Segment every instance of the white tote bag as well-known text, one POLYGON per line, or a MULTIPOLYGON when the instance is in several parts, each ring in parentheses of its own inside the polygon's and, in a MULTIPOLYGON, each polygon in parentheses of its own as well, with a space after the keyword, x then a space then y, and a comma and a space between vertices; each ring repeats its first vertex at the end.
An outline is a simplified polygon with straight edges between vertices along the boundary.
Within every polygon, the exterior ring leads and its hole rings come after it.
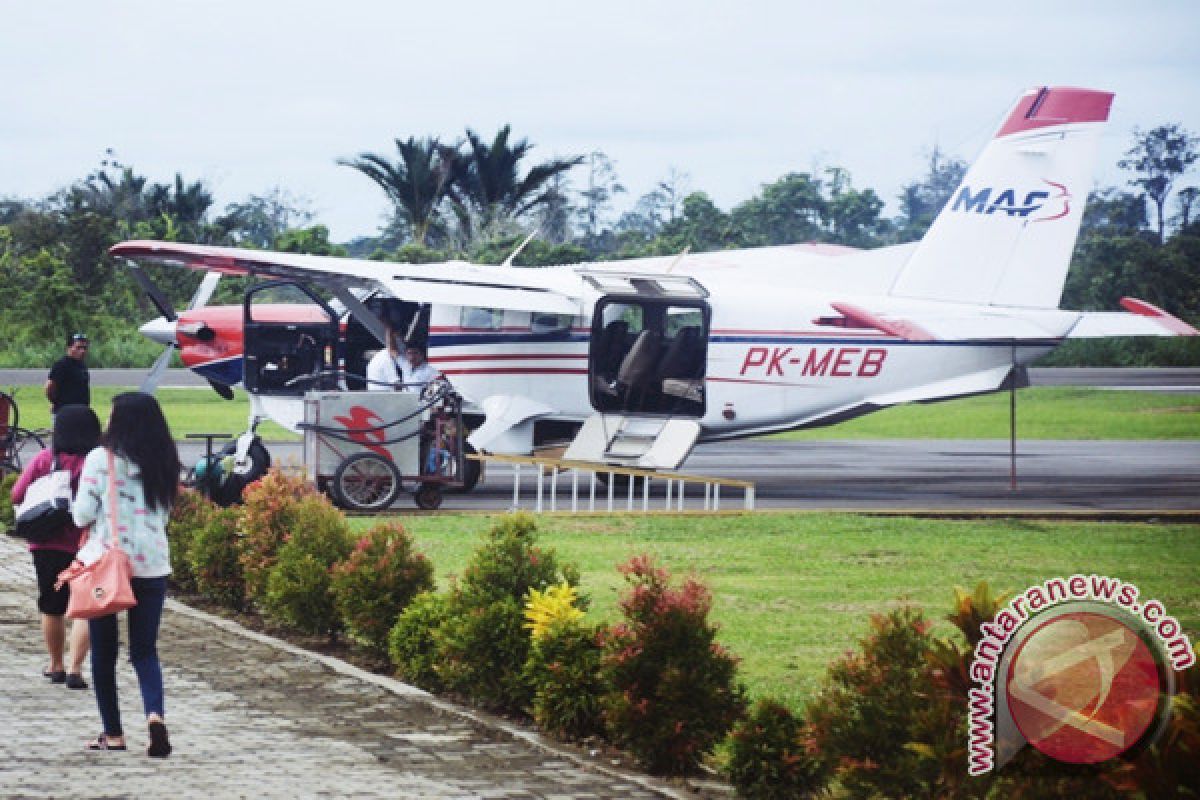
POLYGON ((15 507, 15 534, 34 543, 40 543, 58 534, 71 522, 72 492, 70 471, 57 469, 57 456, 55 456, 51 472, 31 482, 26 490, 24 502, 15 507))

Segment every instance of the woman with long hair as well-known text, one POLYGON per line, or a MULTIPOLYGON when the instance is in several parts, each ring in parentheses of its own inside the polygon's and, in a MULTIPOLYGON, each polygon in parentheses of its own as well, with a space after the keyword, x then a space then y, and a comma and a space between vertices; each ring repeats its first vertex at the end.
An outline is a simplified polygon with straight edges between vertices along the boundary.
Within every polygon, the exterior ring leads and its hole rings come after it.
MULTIPOLYGON (((132 569, 132 588, 137 604, 128 611, 130 659, 136 672, 149 731, 148 756, 165 758, 171 751, 166 725, 162 674, 157 652, 157 640, 170 566, 166 528, 170 510, 178 494, 180 464, 177 450, 158 402, 148 394, 132 392, 115 396, 109 421, 99 447, 87 455, 72 513, 78 526, 93 525, 87 543, 79 552, 79 560, 89 564, 99 557, 110 538, 108 481, 115 481, 119 545, 129 557, 132 569), (114 455, 114 475, 109 474, 109 451, 114 455)), ((90 620, 93 683, 104 732, 86 745, 89 750, 127 750, 119 710, 115 670, 118 646, 117 614, 90 620)))
MULTIPOLYGON (((72 563, 83 540, 83 530, 68 522, 59 533, 43 541, 29 544, 38 584, 38 607, 41 614, 41 627, 50 662, 43 674, 51 683, 62 684, 71 689, 87 689, 88 685, 82 676, 83 661, 88 651, 88 625, 82 621, 74 621, 70 634, 70 663, 65 665, 64 656, 67 634, 64 616, 69 601, 69 588, 65 585, 55 590, 56 577, 72 563)), ((99 420, 91 408, 84 405, 67 405, 59 408, 54 417, 52 445, 35 456, 21 474, 12 490, 13 504, 23 503, 29 485, 35 480, 51 473, 56 469, 70 471, 72 488, 77 490, 86 455, 97 445, 101 432, 99 420)))

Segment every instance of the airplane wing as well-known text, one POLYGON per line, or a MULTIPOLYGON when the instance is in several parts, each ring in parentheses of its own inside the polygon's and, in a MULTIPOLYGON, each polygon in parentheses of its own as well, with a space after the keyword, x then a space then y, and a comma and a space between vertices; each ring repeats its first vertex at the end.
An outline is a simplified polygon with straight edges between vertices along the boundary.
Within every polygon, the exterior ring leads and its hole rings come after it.
POLYGON ((480 265, 456 262, 417 265, 154 241, 125 241, 112 247, 109 254, 139 262, 152 262, 229 275, 250 275, 315 284, 332 290, 356 288, 382 290, 406 301, 578 315, 585 287, 570 268, 524 268, 480 265))

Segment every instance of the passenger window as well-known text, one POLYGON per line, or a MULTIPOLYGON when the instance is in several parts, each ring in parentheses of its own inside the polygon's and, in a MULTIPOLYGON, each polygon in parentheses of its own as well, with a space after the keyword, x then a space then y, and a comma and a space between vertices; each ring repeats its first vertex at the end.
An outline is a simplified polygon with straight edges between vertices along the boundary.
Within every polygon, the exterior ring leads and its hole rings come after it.
POLYGON ((530 326, 531 333, 542 334, 559 332, 569 330, 573 320, 573 316, 567 314, 535 313, 531 315, 530 326))
POLYGON ((674 337, 682 328, 701 328, 703 324, 703 314, 700 309, 685 307, 671 307, 667 309, 666 324, 666 337, 674 337))
POLYGON ((465 329, 482 330, 498 330, 503 327, 504 310, 473 307, 463 307, 461 311, 460 326, 465 329))

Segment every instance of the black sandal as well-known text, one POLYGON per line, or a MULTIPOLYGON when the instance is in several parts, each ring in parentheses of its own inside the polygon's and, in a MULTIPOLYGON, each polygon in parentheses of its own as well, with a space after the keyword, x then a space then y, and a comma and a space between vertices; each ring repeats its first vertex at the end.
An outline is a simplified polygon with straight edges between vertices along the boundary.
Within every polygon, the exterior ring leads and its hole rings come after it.
POLYGON ((147 756, 157 758, 167 758, 173 750, 169 742, 167 729, 164 722, 155 720, 148 723, 150 740, 150 744, 147 749, 147 756))
POLYGON ((110 744, 106 734, 101 734, 95 739, 84 744, 87 751, 123 751, 127 750, 127 746, 123 744, 119 745, 110 744))

